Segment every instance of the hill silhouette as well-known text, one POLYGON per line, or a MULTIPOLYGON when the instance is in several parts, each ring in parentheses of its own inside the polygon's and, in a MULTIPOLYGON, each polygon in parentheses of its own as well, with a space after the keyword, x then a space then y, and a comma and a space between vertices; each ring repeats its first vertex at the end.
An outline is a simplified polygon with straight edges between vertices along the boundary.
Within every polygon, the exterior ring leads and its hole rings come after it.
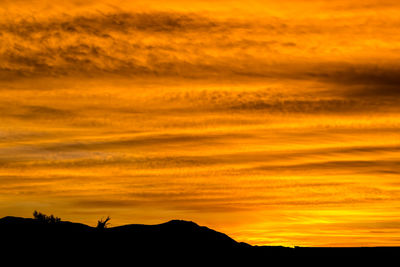
POLYGON ((320 259, 340 262, 345 260, 359 263, 374 260, 384 261, 398 258, 400 248, 391 247, 373 248, 296 248, 263 246, 252 246, 248 244, 235 241, 227 235, 189 221, 175 220, 160 224, 154 225, 133 224, 107 228, 98 228, 79 223, 74 223, 66 221, 49 222, 28 218, 12 217, 8 216, 0 219, 0 233, 4 255, 29 255, 33 257, 40 255, 46 258, 93 262, 106 262, 113 263, 129 261, 147 261, 148 263, 171 262, 176 264, 193 262, 205 264, 210 261, 227 264, 270 263, 281 263, 296 264, 304 261, 309 264, 316 263, 320 259))
POLYGON ((40 243, 50 239, 63 239, 67 241, 71 239, 83 241, 90 241, 100 238, 110 241, 122 241, 129 240, 131 246, 137 246, 162 247, 166 246, 173 247, 205 249, 215 248, 232 249, 250 245, 237 242, 226 235, 203 226, 200 226, 193 222, 180 220, 172 220, 168 222, 156 225, 133 224, 108 228, 100 229, 83 224, 65 221, 61 221, 56 223, 48 223, 33 219, 8 216, 0 219, 0 232, 2 236, 9 236, 27 239, 40 243))

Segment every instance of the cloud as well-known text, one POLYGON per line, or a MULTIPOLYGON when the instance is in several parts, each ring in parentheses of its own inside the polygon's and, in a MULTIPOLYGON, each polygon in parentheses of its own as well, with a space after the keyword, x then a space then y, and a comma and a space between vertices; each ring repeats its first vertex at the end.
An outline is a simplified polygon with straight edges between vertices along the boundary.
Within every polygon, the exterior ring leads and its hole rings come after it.
MULTIPOLYGON (((74 116, 74 112, 70 110, 66 110, 45 106, 39 106, 35 105, 31 106, 32 105, 27 105, 15 109, 13 110, 8 110, 9 116, 25 120, 40 119, 63 119, 74 116)), ((5 112, 5 116, 7 116, 7 112, 5 112)))
MULTIPOLYGON (((107 33, 121 32, 122 33, 128 33, 132 31, 161 32, 172 33, 176 31, 210 31, 217 27, 221 27, 221 25, 205 17, 192 13, 155 12, 149 13, 123 13, 108 13, 85 16, 68 16, 58 19, 58 18, 43 22, 27 21, 26 20, 20 21, 15 24, 4 25, 0 27, 3 31, 10 32, 17 35, 29 38, 36 33, 41 33, 47 35, 54 33, 74 33, 92 35, 106 38, 110 37, 107 33)), ((226 26, 240 26, 240 24, 236 24, 231 23, 226 26)))
POLYGON ((334 174, 343 173, 353 173, 356 171, 363 171, 366 173, 382 173, 388 170, 396 170, 398 165, 400 164, 400 161, 396 160, 331 160, 327 161, 306 163, 302 163, 283 165, 266 165, 254 168, 258 170, 270 172, 275 172, 279 171, 284 172, 300 172, 302 173, 306 172, 309 174, 313 173, 317 173, 320 175, 330 173, 334 174))
POLYGON ((397 65, 388 64, 383 66, 368 64, 333 64, 331 65, 322 65, 320 69, 313 72, 308 73, 307 76, 319 80, 341 86, 345 86, 345 89, 338 89, 344 96, 351 97, 361 98, 392 97, 396 97, 400 96, 400 92, 399 88, 400 82, 400 67, 397 65))
POLYGON ((122 148, 144 147, 149 146, 151 147, 156 146, 169 146, 197 144, 211 144, 226 141, 233 138, 248 137, 248 134, 226 133, 228 134, 166 134, 143 136, 139 136, 135 138, 131 138, 125 139, 104 141, 90 142, 63 143, 46 145, 42 147, 43 150, 56 151, 81 150, 102 150, 122 148))
POLYGON ((342 114, 354 112, 359 112, 370 108, 378 103, 371 103, 362 102, 350 99, 336 99, 320 100, 292 100, 270 101, 269 102, 260 100, 253 101, 249 101, 244 103, 231 106, 231 110, 265 110, 273 112, 288 113, 320 114, 323 113, 336 113, 340 112, 342 114))
MULTIPOLYGON (((55 159, 50 155, 44 157, 42 147, 32 148, 21 158, 0 157, 0 166, 5 169, 28 168, 34 170, 51 168, 52 170, 61 169, 92 169, 116 167, 122 169, 152 170, 184 168, 220 168, 236 167, 239 173, 245 172, 249 165, 256 166, 250 171, 259 170, 270 172, 298 172, 303 170, 322 171, 330 171, 335 169, 339 172, 356 170, 360 168, 376 172, 387 173, 396 171, 394 167, 397 162, 389 161, 326 161, 320 162, 324 159, 332 159, 338 157, 353 157, 360 158, 375 156, 386 157, 400 152, 400 148, 396 146, 358 146, 343 148, 339 147, 311 149, 304 149, 289 151, 260 151, 228 153, 215 153, 208 155, 177 155, 155 156, 136 156, 132 154, 124 154, 136 147, 136 143, 131 146, 124 144, 123 149, 124 153, 106 153, 102 156, 89 151, 105 151, 104 147, 93 146, 89 150, 86 146, 76 147, 77 154, 72 148, 68 150, 56 149, 59 157, 55 159), (286 165, 280 165, 283 157, 286 161, 286 165), (309 164, 301 162, 306 160, 310 160, 309 164), (268 164, 264 166, 257 166, 260 164, 268 164)), ((115 151, 116 146, 110 146, 105 150, 115 151)), ((157 144, 161 152, 164 144, 157 144)), ((168 148, 170 140, 165 139, 168 148)), ((199 139, 198 143, 203 143, 204 139, 199 139)), ((152 147, 153 143, 148 145, 152 147)))
MULTIPOLYGON (((365 112, 372 113, 386 112, 388 108, 394 111, 399 109, 396 104, 396 98, 389 97, 388 91, 382 90, 372 98, 371 90, 366 86, 361 85, 356 87, 350 85, 336 84, 332 87, 333 81, 325 87, 330 88, 322 92, 318 92, 297 90, 296 86, 302 86, 301 83, 288 83, 287 87, 280 89, 274 88, 270 88, 246 90, 237 89, 231 90, 212 90, 180 92, 171 92, 163 98, 164 103, 182 103, 188 112, 200 111, 227 112, 268 112, 266 114, 306 114, 310 115, 319 114, 333 114, 350 115, 365 112)), ((185 108, 181 108, 179 112, 185 112, 185 108)), ((306 80, 302 76, 301 80, 306 80)))
MULTIPOLYGON (((283 81, 313 81, 322 83, 329 88, 332 99, 290 99, 272 102, 261 99, 248 100, 236 99, 243 102, 231 104, 232 109, 247 110, 265 109, 286 112, 308 112, 312 113, 325 112, 355 112, 379 108, 376 98, 395 98, 399 97, 400 70, 395 60, 385 59, 376 63, 367 59, 366 54, 356 54, 359 60, 325 56, 327 50, 334 51, 344 46, 337 43, 355 30, 356 26, 350 26, 352 21, 359 26, 358 39, 363 41, 359 46, 365 45, 369 39, 369 30, 384 26, 382 21, 374 20, 368 24, 360 19, 331 23, 329 19, 320 19, 300 21, 275 17, 247 19, 226 18, 193 12, 159 12, 153 11, 141 12, 114 10, 110 11, 88 12, 84 14, 67 14, 55 16, 2 20, 0 24, 1 38, 4 45, 0 50, 0 79, 4 82, 16 81, 22 78, 39 79, 47 77, 102 78, 111 78, 122 77, 131 79, 140 78, 151 80, 164 78, 176 80, 187 79, 228 83, 234 81, 249 81, 266 82, 276 79, 283 81), (331 31, 339 34, 338 42, 330 39, 331 31), (320 41, 314 41, 314 35, 319 36, 320 41)), ((394 107, 392 100, 382 106, 394 107)), ((388 51, 381 51, 386 58, 388 51)))

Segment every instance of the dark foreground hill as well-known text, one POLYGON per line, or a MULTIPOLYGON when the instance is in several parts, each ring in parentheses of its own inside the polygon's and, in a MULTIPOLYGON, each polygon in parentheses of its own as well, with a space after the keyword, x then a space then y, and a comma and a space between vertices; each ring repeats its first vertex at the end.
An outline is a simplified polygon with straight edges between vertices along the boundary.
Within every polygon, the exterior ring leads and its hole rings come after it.
POLYGON ((297 264, 301 262, 316 265, 335 262, 339 263, 352 262, 356 263, 376 261, 382 263, 386 261, 397 260, 400 255, 400 248, 296 248, 261 246, 251 246, 245 243, 239 243, 224 234, 188 221, 175 220, 156 225, 142 225, 136 224, 100 229, 77 223, 62 221, 55 223, 47 223, 32 219, 13 217, 0 218, 1 256, 13 256, 14 261, 36 259, 50 259, 59 261, 103 263, 107 262, 118 266, 128 261, 132 264, 145 261, 150 266, 154 263, 172 263, 189 266, 211 264, 235 264, 247 265, 251 263, 272 264, 297 264))

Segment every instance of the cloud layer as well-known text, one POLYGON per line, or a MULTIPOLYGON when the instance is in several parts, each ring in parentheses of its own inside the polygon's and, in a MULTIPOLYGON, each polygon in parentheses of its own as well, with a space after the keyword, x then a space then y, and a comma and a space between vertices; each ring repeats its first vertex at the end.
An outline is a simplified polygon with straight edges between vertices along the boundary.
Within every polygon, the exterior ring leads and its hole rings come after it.
POLYGON ((400 99, 400 74, 398 50, 399 32, 398 5, 396 1, 312 1, 295 0, 281 1, 225 1, 212 4, 208 1, 167 1, 121 1, 68 1, 63 3, 21 0, 0 2, 0 215, 27 216, 36 209, 68 219, 92 224, 106 214, 112 216, 115 224, 132 223, 156 223, 175 218, 188 219, 223 231, 239 240, 256 244, 297 245, 400 245, 399 213, 400 99))

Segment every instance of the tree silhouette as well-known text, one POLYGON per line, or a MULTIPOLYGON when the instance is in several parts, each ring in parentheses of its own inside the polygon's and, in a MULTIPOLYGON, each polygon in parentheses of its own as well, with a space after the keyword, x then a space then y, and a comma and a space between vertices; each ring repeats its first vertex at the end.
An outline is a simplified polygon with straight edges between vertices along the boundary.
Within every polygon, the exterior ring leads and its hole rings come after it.
POLYGON ((103 219, 99 220, 98 219, 97 229, 103 229, 107 228, 107 227, 109 224, 109 222, 111 218, 108 215, 107 217, 104 221, 103 219))
POLYGON ((57 223, 61 221, 61 218, 57 217, 56 217, 53 215, 48 216, 42 213, 35 210, 33 213, 33 215, 34 219, 44 223, 57 223))

